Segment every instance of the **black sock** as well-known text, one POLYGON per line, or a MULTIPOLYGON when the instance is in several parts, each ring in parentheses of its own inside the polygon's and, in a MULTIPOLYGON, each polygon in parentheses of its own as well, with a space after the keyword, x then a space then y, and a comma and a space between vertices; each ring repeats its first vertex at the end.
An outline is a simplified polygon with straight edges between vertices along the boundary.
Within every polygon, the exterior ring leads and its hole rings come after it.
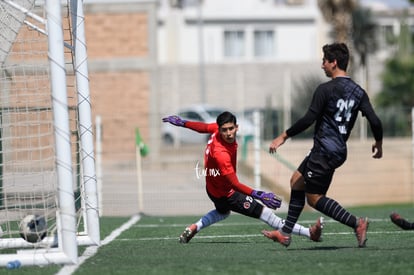
POLYGON ((318 201, 315 207, 315 209, 330 217, 339 222, 353 228, 356 228, 357 224, 357 218, 342 207, 339 203, 334 200, 327 197, 321 197, 318 201))
POLYGON ((291 234, 292 230, 298 219, 304 207, 305 203, 305 193, 304 191, 300 191, 292 190, 291 192, 291 196, 289 204, 288 215, 286 221, 285 219, 285 224, 282 229, 283 233, 291 234))
POLYGON ((404 219, 405 218, 400 218, 402 219, 392 220, 392 221, 401 228, 405 230, 413 230, 414 228, 414 223, 411 223, 404 219))

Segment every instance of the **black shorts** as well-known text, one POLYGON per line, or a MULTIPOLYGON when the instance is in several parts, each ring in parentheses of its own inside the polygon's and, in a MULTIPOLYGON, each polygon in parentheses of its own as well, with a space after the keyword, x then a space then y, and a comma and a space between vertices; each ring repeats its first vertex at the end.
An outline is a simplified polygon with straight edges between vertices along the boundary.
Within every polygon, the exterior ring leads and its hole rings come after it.
POLYGON ((298 168, 298 170, 303 176, 305 180, 305 190, 307 193, 318 194, 326 194, 328 190, 334 174, 336 168, 340 166, 345 160, 345 158, 333 158, 330 154, 323 153, 316 151, 311 151, 302 162, 298 168))
POLYGON ((263 208, 263 206, 250 196, 241 193, 236 191, 232 196, 228 197, 216 198, 212 196, 207 192, 208 195, 213 202, 215 206, 217 211, 223 214, 230 212, 228 211, 232 211, 251 217, 256 218, 260 218, 263 208))

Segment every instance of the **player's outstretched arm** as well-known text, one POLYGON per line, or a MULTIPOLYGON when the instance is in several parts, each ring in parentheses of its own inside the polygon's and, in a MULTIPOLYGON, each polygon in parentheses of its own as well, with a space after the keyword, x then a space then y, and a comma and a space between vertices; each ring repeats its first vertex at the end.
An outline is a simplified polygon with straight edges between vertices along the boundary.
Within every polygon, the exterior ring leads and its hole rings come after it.
POLYGON ((187 121, 176 115, 172 115, 167 117, 162 118, 163 123, 164 122, 168 122, 176 126, 184 127, 187 121))
POLYGON ((215 123, 206 123, 198 121, 191 121, 185 120, 180 117, 176 115, 172 115, 167 117, 162 118, 162 121, 170 123, 176 126, 183 127, 201 133, 214 133, 217 129, 217 124, 215 123))

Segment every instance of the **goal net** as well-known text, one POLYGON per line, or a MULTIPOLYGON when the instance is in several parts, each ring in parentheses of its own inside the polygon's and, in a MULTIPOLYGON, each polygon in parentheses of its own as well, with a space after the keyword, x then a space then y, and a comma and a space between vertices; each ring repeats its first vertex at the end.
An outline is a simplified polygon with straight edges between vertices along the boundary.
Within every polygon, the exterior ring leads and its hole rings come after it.
POLYGON ((66 2, 53 0, 42 1, 28 0, 0 0, 0 228, 0 266, 6 266, 10 261, 19 260, 22 265, 71 264, 77 263, 78 254, 78 245, 100 245, 99 223, 90 100, 88 82, 86 46, 84 35, 84 20, 81 0, 70 0, 66 2), (25 239, 28 235, 42 236, 30 241, 25 239), (28 215, 35 215, 36 219, 27 221, 28 215))

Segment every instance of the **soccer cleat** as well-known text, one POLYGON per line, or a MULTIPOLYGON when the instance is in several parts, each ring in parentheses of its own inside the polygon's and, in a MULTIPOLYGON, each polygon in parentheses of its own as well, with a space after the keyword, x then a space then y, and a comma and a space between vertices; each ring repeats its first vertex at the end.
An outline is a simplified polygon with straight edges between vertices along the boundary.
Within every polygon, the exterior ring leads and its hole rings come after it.
POLYGON ((410 226, 409 226, 407 221, 397 213, 396 212, 392 212, 394 213, 391 213, 390 218, 393 223, 402 229, 406 230, 410 229, 410 226))
POLYGON ((278 242, 284 246, 287 247, 290 245, 291 239, 290 235, 288 234, 286 234, 278 230, 269 231, 265 230, 264 230, 261 232, 265 235, 264 236, 276 242, 278 242))
POLYGON ((358 247, 360 247, 361 248, 366 246, 366 243, 367 239, 366 234, 368 229, 369 221, 368 223, 368 218, 359 218, 357 224, 357 226, 354 231, 358 242, 358 247))
POLYGON ((322 241, 322 237, 321 237, 324 224, 323 217, 319 217, 315 224, 309 228, 310 234, 310 239, 313 241, 318 242, 322 241))
POLYGON ((197 232, 197 228, 196 224, 193 224, 186 228, 185 228, 184 232, 180 235, 179 240, 180 243, 187 243, 194 237, 197 232))

